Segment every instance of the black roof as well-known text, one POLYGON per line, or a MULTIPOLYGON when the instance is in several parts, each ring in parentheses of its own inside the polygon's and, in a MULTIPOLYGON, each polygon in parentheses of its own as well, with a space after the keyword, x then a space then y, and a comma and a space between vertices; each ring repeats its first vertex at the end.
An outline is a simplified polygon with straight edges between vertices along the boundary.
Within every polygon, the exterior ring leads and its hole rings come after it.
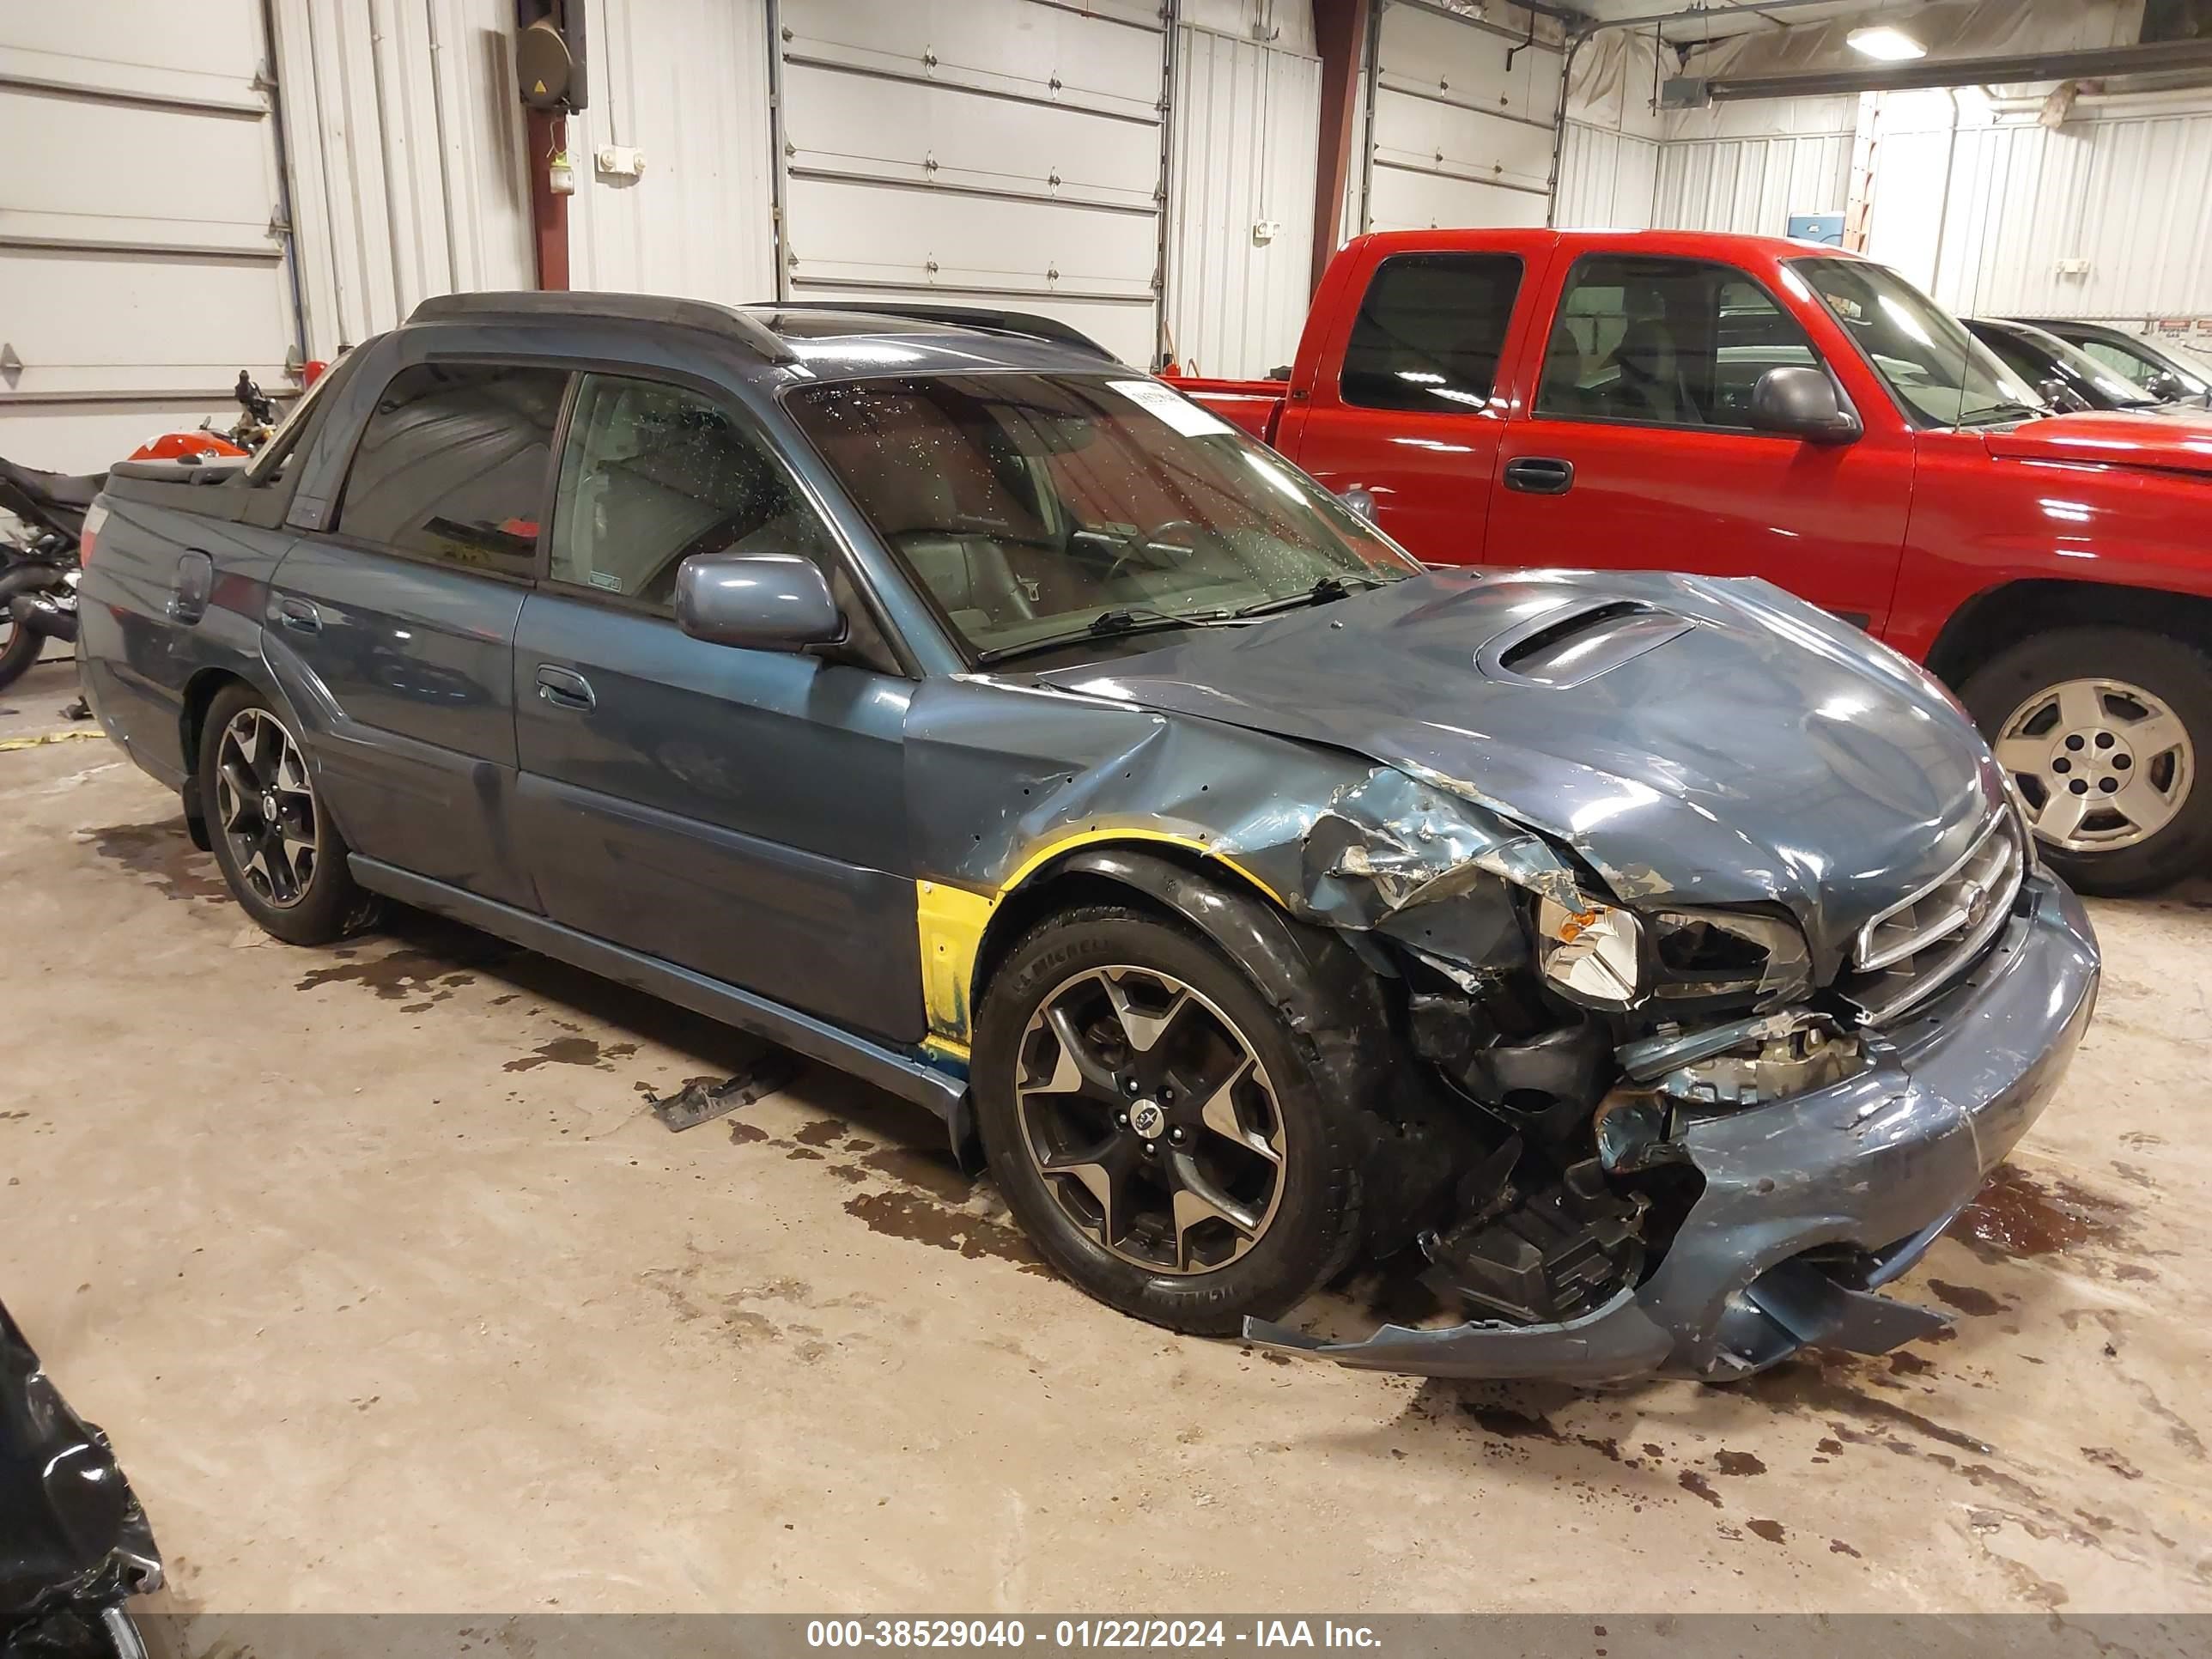
MULTIPOLYGON (((1105 347, 1066 324, 1031 313, 899 301, 878 305, 860 301, 770 302, 739 307, 689 298, 590 290, 507 290, 453 294, 424 299, 409 316, 409 324, 506 319, 623 320, 706 330, 736 339, 767 364, 791 364, 814 356, 790 343, 890 337, 925 342, 932 336, 1035 342, 1109 363, 1117 362, 1105 347)), ((1007 367, 1039 367, 1024 354, 1007 367)))

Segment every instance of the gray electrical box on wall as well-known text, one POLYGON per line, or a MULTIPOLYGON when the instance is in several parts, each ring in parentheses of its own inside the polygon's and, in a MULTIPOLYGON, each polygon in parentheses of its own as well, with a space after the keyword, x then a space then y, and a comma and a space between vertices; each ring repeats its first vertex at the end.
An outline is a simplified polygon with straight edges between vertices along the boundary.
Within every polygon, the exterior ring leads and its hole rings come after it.
POLYGON ((1711 103, 1706 78, 1699 76, 1676 76, 1666 79, 1662 86, 1658 106, 1663 109, 1686 109, 1705 107, 1711 103))
POLYGON ((588 82, 586 47, 586 0, 517 0, 517 32, 515 52, 518 86, 523 102, 533 108, 576 111, 586 107, 588 82))

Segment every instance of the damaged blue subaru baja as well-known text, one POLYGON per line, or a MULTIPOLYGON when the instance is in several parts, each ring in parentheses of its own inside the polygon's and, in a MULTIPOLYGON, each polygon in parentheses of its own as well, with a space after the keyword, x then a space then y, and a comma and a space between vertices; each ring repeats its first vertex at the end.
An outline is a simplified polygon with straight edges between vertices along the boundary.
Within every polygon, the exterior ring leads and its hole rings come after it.
POLYGON ((1430 571, 1282 459, 1055 323, 931 307, 738 307, 597 294, 448 296, 353 352, 257 458, 119 465, 86 522, 80 663, 105 730, 168 787, 253 920, 298 945, 332 941, 392 900, 433 910, 743 1027, 932 1108, 1068 1279, 1132 1316, 1358 1366, 1463 1377, 1743 1376, 1809 1343, 1881 1352, 1942 1322, 1881 1290, 1919 1258, 2045 1107, 2092 1013, 2100 962, 2082 908, 2039 863, 2021 808, 1970 720, 1933 680, 1852 627, 1762 583, 1606 570, 1430 571), (1328 1340, 1277 1322, 1359 1264, 1405 1259, 1435 1296, 1433 1316, 1328 1340))

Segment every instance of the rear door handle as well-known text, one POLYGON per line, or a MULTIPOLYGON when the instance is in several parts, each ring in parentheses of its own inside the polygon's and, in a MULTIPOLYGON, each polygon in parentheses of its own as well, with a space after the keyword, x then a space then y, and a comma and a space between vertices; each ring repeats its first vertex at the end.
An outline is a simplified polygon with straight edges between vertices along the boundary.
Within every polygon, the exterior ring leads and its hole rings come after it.
POLYGON ((536 680, 540 698, 556 707, 578 710, 588 710, 595 708, 595 696, 589 684, 580 673, 552 665, 540 665, 536 671, 536 680))
POLYGON ((279 602, 278 619, 283 626, 295 632, 311 635, 319 633, 322 624, 319 611, 313 605, 303 599, 287 598, 279 602))
POLYGON ((1539 457, 1522 457, 1509 461, 1503 472, 1506 488, 1523 493, 1550 495, 1565 494, 1572 486, 1575 470, 1572 462, 1559 459, 1539 457))

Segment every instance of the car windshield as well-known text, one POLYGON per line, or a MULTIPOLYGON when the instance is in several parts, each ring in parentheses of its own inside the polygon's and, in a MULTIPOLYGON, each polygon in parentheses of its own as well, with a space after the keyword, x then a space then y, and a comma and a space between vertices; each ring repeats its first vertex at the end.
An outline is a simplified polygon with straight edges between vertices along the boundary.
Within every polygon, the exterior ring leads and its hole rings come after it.
POLYGON ((1944 427, 1983 425, 2033 417, 2048 412, 2039 395, 2012 372, 1957 320, 1891 270, 1856 259, 1814 258, 1792 260, 1785 269, 1820 298, 1917 424, 1944 427))
POLYGON ((981 659, 988 661, 1112 633, 1224 623, 1414 575, 1419 565, 1298 471, 1206 410, 1155 381, 1133 377, 988 373, 874 379, 805 387, 787 394, 787 409, 859 505, 981 659))
POLYGON ((2019 331, 2037 351, 2046 355, 2073 380, 2093 387, 2113 407, 2154 407, 2160 401, 2100 362, 2077 346, 2039 329, 2022 325, 2019 331))

